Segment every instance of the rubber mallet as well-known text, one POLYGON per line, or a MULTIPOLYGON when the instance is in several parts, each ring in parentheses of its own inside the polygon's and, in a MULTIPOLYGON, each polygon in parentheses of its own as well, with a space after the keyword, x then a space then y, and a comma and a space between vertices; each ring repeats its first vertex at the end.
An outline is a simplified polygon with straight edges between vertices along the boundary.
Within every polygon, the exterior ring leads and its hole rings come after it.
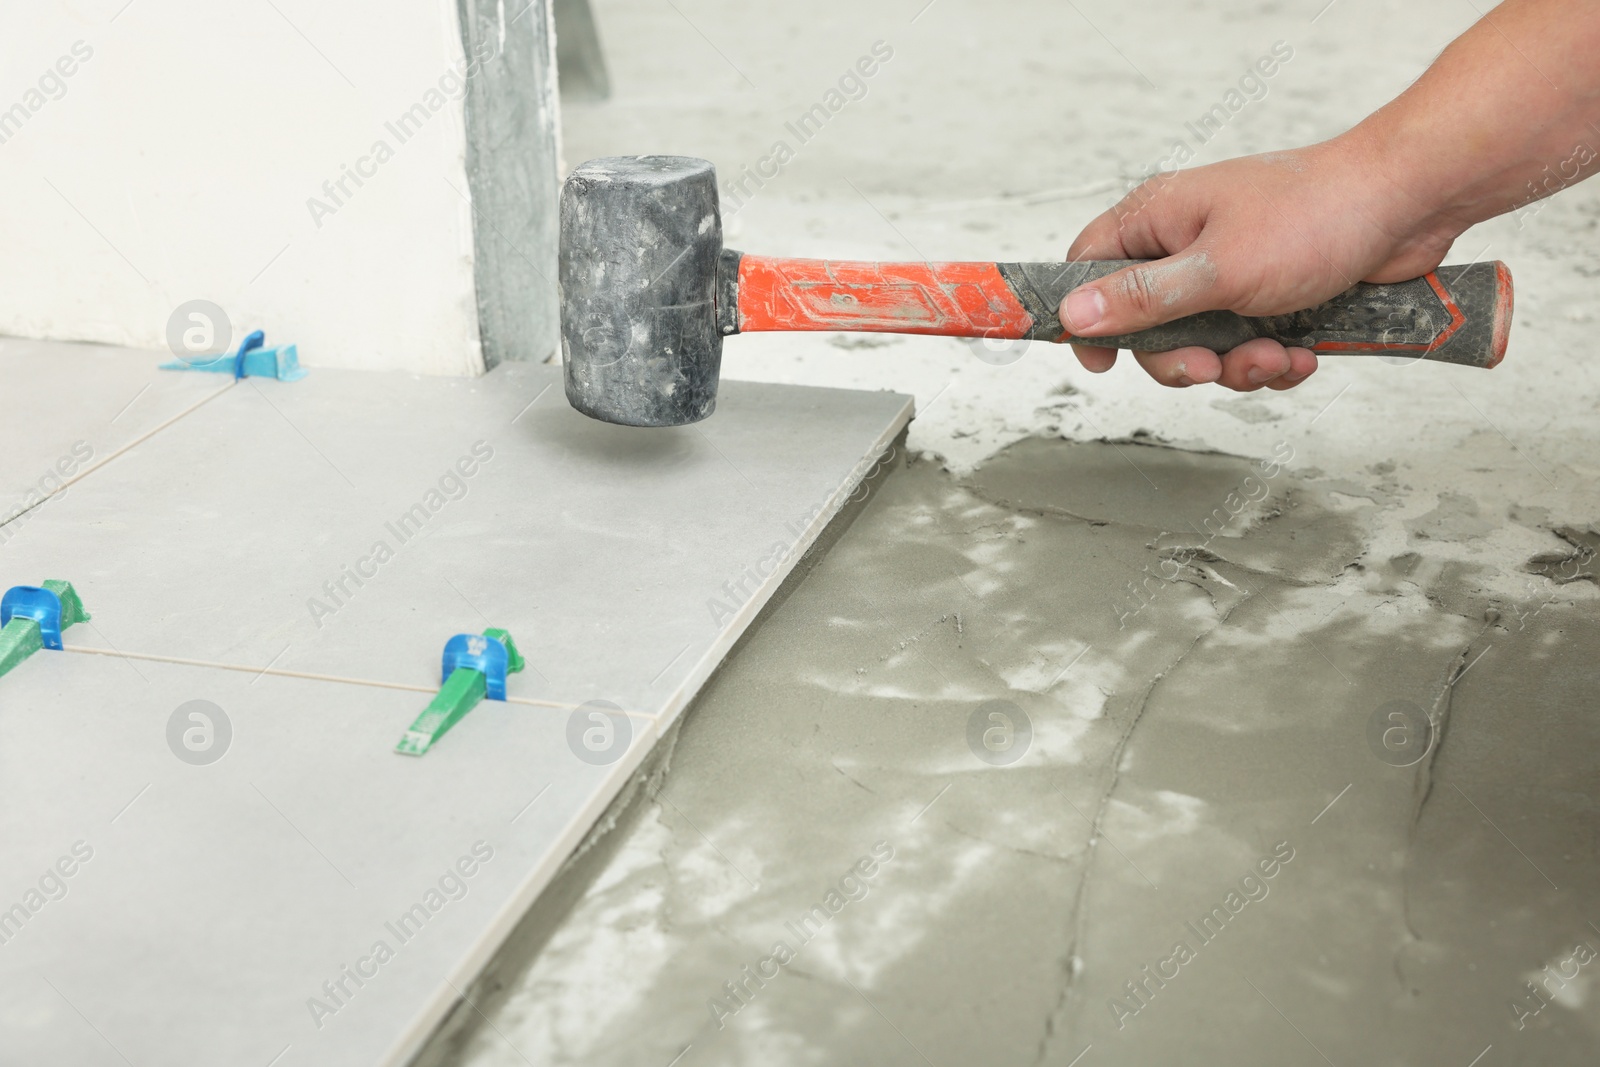
MULTIPOLYGON (((1059 318, 1060 302, 1076 286, 1127 266, 1131 261, 1057 263, 876 263, 758 257, 723 248, 715 170, 706 160, 673 156, 605 157, 582 164, 566 179, 561 196, 559 270, 566 393, 574 408, 597 419, 632 426, 663 427, 695 423, 714 412, 724 336, 757 331, 856 331, 1073 342, 1059 318)), ((1197 346, 1224 352, 1259 336, 1322 354, 1388 354, 1491 368, 1504 356, 1512 314, 1512 281, 1504 263, 1491 262, 1442 268, 1422 278, 1394 284, 1360 284, 1321 306, 1291 314, 1252 319, 1225 310, 1198 314, 1134 334, 1080 340, 1098 346, 1157 352, 1197 346)))

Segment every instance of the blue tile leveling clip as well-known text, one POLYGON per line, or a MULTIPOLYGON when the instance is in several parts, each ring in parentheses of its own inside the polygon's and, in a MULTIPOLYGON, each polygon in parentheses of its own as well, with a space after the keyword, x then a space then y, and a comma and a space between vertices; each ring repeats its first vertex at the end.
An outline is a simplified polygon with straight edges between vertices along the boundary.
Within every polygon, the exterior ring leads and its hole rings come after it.
POLYGON ((297 346, 293 344, 270 348, 264 347, 264 330, 255 330, 245 338, 236 353, 220 355, 205 361, 174 360, 161 364, 161 369, 190 370, 232 374, 236 380, 246 377, 267 377, 287 382, 299 380, 307 375, 307 371, 298 364, 297 346))
POLYGON ((73 586, 65 581, 47 580, 42 587, 18 586, 10 588, 0 598, 0 675, 5 675, 40 649, 63 650, 62 630, 90 618, 73 586))
POLYGON ((395 751, 403 755, 420 756, 424 754, 454 725, 484 698, 500 701, 506 700, 507 674, 522 671, 525 662, 508 632, 498 628, 489 628, 482 635, 459 634, 449 639, 442 655, 442 686, 432 702, 404 734, 395 751))
POLYGON ((457 668, 473 669, 484 674, 487 699, 505 701, 509 657, 506 645, 493 637, 467 634, 459 634, 449 639, 443 651, 441 678, 446 683, 457 668))
POLYGON ((63 649, 62 628, 62 604, 60 596, 54 591, 40 587, 18 586, 10 588, 0 599, 0 629, 17 617, 33 620, 37 624, 43 647, 53 650, 63 649))

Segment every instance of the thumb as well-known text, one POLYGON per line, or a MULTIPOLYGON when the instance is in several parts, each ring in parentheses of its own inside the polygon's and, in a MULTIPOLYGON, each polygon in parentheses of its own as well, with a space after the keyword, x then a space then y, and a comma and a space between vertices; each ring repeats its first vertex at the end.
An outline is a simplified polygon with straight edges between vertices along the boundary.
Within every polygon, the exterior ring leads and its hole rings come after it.
POLYGON ((1060 309, 1061 322, 1073 336, 1113 336, 1139 331, 1199 312, 1227 306, 1218 289, 1218 268, 1207 251, 1190 250, 1177 255, 1126 268, 1076 288, 1063 299, 1060 309))

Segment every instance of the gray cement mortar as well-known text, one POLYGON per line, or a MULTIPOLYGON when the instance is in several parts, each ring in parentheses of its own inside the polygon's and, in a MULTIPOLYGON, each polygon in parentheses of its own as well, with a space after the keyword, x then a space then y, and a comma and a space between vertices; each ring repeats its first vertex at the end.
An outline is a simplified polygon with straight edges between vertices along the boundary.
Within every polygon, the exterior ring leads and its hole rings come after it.
MULTIPOLYGON (((1351 509, 1323 479, 1261 461, 1125 442, 1080 444, 1032 440, 1011 447, 964 479, 918 460, 886 479, 870 506, 708 687, 677 739, 670 766, 584 895, 523 971, 504 975, 460 1047, 469 1063, 698 1064, 785 1063, 1074 1063, 1181 1062, 1467 1063, 1489 1044, 1509 1063, 1588 1064, 1600 1032, 1587 964, 1519 1029, 1511 1003, 1537 1006, 1524 986, 1582 942, 1600 944, 1593 779, 1596 625, 1591 582, 1530 577, 1546 600, 1506 604, 1485 593, 1474 568, 1369 554, 1360 530, 1373 502, 1351 509), (994 699, 1012 702, 1033 726, 1027 753, 1009 767, 980 761, 967 740, 972 713, 994 699), (1427 716, 1432 740, 1409 767, 1381 758, 1368 739, 1372 716, 1392 700, 1408 700, 1427 716), (808 942, 793 926, 882 841, 894 852, 808 942), (1260 499, 1224 524, 1202 518, 1250 484, 1260 499), (748 979, 781 940, 795 956, 764 983, 748 979), (1165 982, 1150 979, 1181 940, 1193 955, 1165 982), (1264 879, 1256 865, 1277 850, 1293 857, 1264 879), (1202 918, 1219 905, 1229 917, 1199 929, 1202 918)), ((1564 576, 1591 572, 1588 551, 1573 547, 1564 576)))

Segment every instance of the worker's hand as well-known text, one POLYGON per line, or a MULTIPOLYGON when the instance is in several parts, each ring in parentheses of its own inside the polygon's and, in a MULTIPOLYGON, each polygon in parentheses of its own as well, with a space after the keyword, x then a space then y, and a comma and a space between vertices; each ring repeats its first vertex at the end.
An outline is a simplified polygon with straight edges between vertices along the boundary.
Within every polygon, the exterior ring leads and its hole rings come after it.
MULTIPOLYGON (((1155 262, 1115 273, 1070 292, 1061 304, 1061 321, 1077 336, 1111 336, 1139 330, 1202 311, 1223 309, 1249 316, 1284 314, 1315 306, 1361 281, 1394 282, 1422 276, 1440 264, 1458 232, 1404 195, 1381 174, 1359 140, 1347 137, 1296 151, 1241 158, 1151 179, 1086 227, 1069 250, 1069 260, 1149 259, 1155 262)), ((1161 384, 1177 387, 1213 382, 1238 391, 1292 388, 1317 370, 1317 357, 1307 349, 1287 349, 1271 339, 1256 339, 1222 355, 1203 348, 1134 354, 1146 371, 1161 384)), ((1084 368, 1099 374, 1115 364, 1116 349, 1074 345, 1084 368)))

